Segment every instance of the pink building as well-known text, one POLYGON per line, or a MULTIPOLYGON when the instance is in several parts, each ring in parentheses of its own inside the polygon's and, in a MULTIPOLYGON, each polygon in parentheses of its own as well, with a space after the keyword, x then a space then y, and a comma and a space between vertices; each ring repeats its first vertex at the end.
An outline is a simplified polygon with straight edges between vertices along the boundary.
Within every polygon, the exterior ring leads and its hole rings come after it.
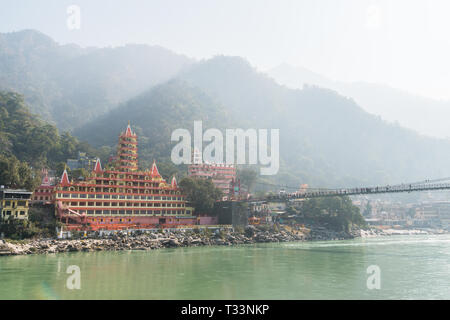
POLYGON ((230 192, 231 185, 233 180, 236 180, 236 169, 234 165, 218 164, 195 163, 188 166, 188 175, 191 177, 196 177, 204 179, 211 179, 215 186, 221 190, 222 190, 224 196, 228 196, 230 192))

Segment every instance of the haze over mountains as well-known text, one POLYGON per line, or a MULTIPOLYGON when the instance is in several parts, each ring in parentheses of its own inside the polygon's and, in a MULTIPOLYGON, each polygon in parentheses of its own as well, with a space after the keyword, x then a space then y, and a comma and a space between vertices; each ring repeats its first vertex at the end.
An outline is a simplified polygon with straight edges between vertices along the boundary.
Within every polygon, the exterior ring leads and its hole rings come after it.
POLYGON ((145 166, 154 158, 168 161, 173 144, 170 140, 171 132, 177 128, 192 129, 194 120, 202 120, 205 128, 249 128, 280 129, 280 171, 277 176, 266 178, 278 183, 296 186, 303 183, 324 187, 336 187, 407 182, 450 175, 450 141, 427 137, 383 120, 367 112, 353 100, 330 89, 315 87, 293 89, 279 84, 269 76, 259 72, 247 61, 239 57, 220 56, 199 62, 158 47, 140 46, 127 46, 119 48, 94 48, 84 49, 73 46, 60 46, 44 35, 32 30, 0 36, 0 87, 24 94, 33 111, 55 121, 61 130, 73 129, 75 135, 97 147, 106 146, 113 147, 117 142, 117 136, 130 119, 139 136, 140 158, 145 166))
POLYGON ((0 34, 0 89, 17 91, 23 94, 32 111, 55 123, 59 128, 72 129, 154 85, 168 80, 181 70, 191 64, 193 60, 160 47, 143 45, 130 45, 114 48, 82 48, 75 45, 59 45, 49 37, 37 31, 25 30, 19 32, 0 34))
POLYGON ((397 122, 401 125, 427 135, 444 138, 450 138, 450 128, 447 121, 450 117, 450 101, 438 100, 417 95, 385 85, 365 82, 355 82, 351 83, 334 81, 314 72, 302 67, 296 67, 283 63, 276 67, 267 71, 268 75, 278 82, 291 88, 301 88, 305 85, 314 85, 335 90, 341 94, 352 98, 366 111, 376 115, 380 115, 383 119, 392 122, 397 122))

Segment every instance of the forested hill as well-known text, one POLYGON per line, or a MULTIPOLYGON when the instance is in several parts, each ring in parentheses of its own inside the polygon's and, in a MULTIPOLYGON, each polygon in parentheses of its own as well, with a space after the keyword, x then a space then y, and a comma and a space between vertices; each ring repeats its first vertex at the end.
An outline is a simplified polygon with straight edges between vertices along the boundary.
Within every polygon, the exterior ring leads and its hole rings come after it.
POLYGON ((26 30, 17 32, 0 34, 0 90, 14 91, 23 94, 31 111, 56 124, 58 128, 66 130, 74 128, 99 115, 153 86, 168 80, 192 63, 191 59, 157 46, 137 45, 129 45, 113 48, 82 48, 75 45, 60 45, 44 34, 33 30, 26 30))
MULTIPOLYGON (((288 172, 306 182, 317 181, 324 186, 367 185, 384 183, 388 184, 419 180, 424 178, 449 176, 450 170, 447 164, 450 159, 450 141, 424 137, 411 130, 388 123, 366 112, 351 99, 342 96, 331 90, 315 87, 307 87, 302 90, 292 89, 279 85, 267 76, 256 71, 248 62, 238 57, 219 56, 193 66, 182 78, 217 99, 235 113, 249 119, 252 127, 280 128, 281 149, 280 153, 288 172)), ((291 180, 288 176, 283 180, 291 180)))
POLYGON ((303 182, 318 186, 348 186, 398 183, 450 175, 450 142, 421 136, 413 131, 389 124, 363 110, 352 100, 344 97, 331 90, 314 87, 296 90, 279 85, 263 74, 259 73, 246 61, 238 57, 226 57, 220 56, 194 65, 175 80, 162 85, 134 99, 76 131, 76 135, 97 145, 115 144, 118 132, 123 129, 129 119, 135 124, 140 135, 140 160, 149 161, 154 157, 167 158, 171 151, 170 134, 174 128, 192 128, 193 120, 204 120, 204 129, 211 127, 280 129, 280 173, 271 180, 296 186, 303 182))
POLYGON ((153 158, 169 164, 171 149, 174 144, 170 141, 172 131, 178 128, 187 129, 193 133, 193 125, 195 120, 202 120, 205 127, 224 128, 230 127, 234 123, 233 116, 218 101, 211 98, 199 89, 189 85, 185 81, 173 80, 165 84, 159 85, 153 88, 95 120, 76 130, 74 134, 82 140, 90 141, 96 147, 105 146, 114 146, 117 142, 119 133, 125 129, 128 120, 130 120, 133 128, 138 135, 139 143, 139 163, 142 168, 148 168, 153 158))
POLYGON ((53 169, 58 167, 69 158, 76 157, 78 151, 86 152, 92 156, 96 155, 101 156, 102 152, 94 149, 86 143, 81 143, 67 132, 60 134, 56 127, 43 121, 38 116, 31 114, 24 102, 23 96, 12 92, 0 92, 0 185, 4 185, 12 187, 24 187, 31 190, 34 185, 39 182, 38 170, 44 167, 53 169))
MULTIPOLYGON (((280 129, 280 173, 271 181, 296 186, 304 182, 316 186, 349 186, 396 183, 450 176, 450 141, 423 137, 413 131, 385 122, 361 109, 357 103, 330 90, 316 87, 293 89, 280 85, 267 76, 256 71, 249 62, 239 57, 218 56, 212 59, 197 62, 162 48, 143 45, 131 45, 115 48, 81 48, 74 45, 61 45, 39 32, 28 30, 0 35, 0 88, 21 93, 32 112, 54 122, 61 131, 76 129, 75 135, 99 147, 104 146, 101 158, 117 144, 117 137, 130 119, 140 137, 140 162, 145 167, 155 158, 170 163, 169 156, 173 145, 170 141, 171 132, 177 128, 191 129, 195 120, 203 120, 204 128, 255 128, 280 129)), ((70 135, 59 135, 54 126, 30 122, 28 127, 15 124, 2 113, 1 151, 13 154, 20 160, 39 163, 64 161, 80 147, 72 147, 70 135), (63 149, 54 149, 53 140, 63 149)), ((14 102, 23 106, 24 101, 14 102)))

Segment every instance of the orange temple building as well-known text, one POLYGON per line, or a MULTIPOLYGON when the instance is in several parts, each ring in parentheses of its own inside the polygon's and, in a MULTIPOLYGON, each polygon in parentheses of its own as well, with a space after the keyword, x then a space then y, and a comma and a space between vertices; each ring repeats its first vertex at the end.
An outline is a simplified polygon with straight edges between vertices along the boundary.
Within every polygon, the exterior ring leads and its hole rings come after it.
POLYGON ((187 207, 185 197, 177 185, 175 177, 172 178, 171 183, 167 183, 159 173, 155 161, 150 169, 139 171, 138 166, 138 144, 137 137, 129 125, 119 137, 117 154, 110 169, 103 170, 99 159, 95 164, 95 168, 84 181, 70 182, 66 170, 55 188, 55 214, 65 225, 66 229, 79 230, 100 230, 141 229, 160 227, 175 227, 181 225, 192 225, 197 224, 197 220, 193 213, 193 208, 187 207))

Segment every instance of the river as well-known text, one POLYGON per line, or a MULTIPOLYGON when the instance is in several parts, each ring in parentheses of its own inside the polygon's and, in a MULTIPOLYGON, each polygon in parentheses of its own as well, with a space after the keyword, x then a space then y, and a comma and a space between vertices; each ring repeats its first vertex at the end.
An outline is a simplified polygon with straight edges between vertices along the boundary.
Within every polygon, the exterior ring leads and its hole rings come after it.
POLYGON ((413 236, 395 236, 336 241, 277 243, 224 247, 198 247, 141 251, 95 252, 0 257, 0 299, 450 299, 450 235, 417 235, 413 236), (65 273, 70 266, 80 271, 80 289, 72 288, 75 282, 66 280, 76 275, 65 273), (367 277, 377 277, 373 283, 379 283, 379 288, 367 289, 367 277), (368 274, 366 269, 371 266, 380 273, 368 274))

